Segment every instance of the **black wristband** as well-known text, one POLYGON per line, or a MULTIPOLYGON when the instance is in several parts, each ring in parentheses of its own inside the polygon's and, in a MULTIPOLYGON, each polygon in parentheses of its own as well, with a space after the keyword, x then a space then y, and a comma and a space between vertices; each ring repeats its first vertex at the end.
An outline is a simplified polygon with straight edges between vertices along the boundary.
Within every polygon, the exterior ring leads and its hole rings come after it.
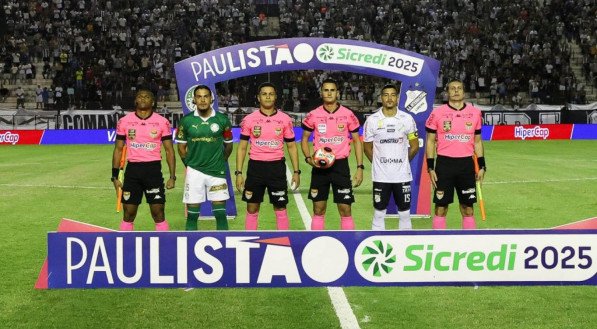
POLYGON ((482 155, 482 157, 478 157, 477 160, 479 167, 479 169, 482 169, 486 171, 486 166, 485 159, 482 155))
POLYGON ((112 172, 111 177, 116 178, 119 176, 119 168, 112 168, 112 172))
POLYGON ((176 176, 175 176, 170 176, 170 179, 174 180, 175 182, 177 178, 176 176))
POLYGON ((433 158, 428 158, 426 159, 427 165, 427 170, 430 171, 435 169, 434 164, 435 166, 435 159, 433 158))
POLYGON ((312 159, 310 158, 312 157, 308 156, 306 157, 305 158, 305 162, 308 163, 309 163, 309 159, 312 159))
POLYGON ((294 170, 295 175, 296 174, 300 174, 299 175, 302 173, 300 169, 298 170, 294 170))
POLYGON ((242 171, 237 170, 234 172, 235 176, 242 175, 242 171))
POLYGON ((359 169, 363 169, 364 171, 365 168, 363 164, 359 165, 357 165, 358 170, 359 169))

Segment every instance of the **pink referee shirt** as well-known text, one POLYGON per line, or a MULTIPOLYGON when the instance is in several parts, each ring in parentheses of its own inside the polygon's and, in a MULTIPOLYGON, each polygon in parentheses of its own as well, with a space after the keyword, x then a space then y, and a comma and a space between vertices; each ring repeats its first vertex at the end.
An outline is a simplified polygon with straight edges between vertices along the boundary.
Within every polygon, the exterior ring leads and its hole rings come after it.
POLYGON ((326 146, 331 148, 338 159, 348 158, 350 152, 350 144, 351 140, 349 136, 353 132, 358 132, 360 125, 358 119, 351 110, 341 105, 333 112, 328 112, 322 105, 316 108, 307 114, 303 121, 303 129, 314 132, 313 142, 315 150, 326 146))
POLYGON ((156 113, 152 113, 148 118, 144 119, 139 118, 134 111, 121 118, 117 124, 116 134, 119 139, 126 138, 127 158, 128 162, 138 162, 161 161, 161 145, 163 140, 172 139, 172 134, 169 121, 163 117, 156 113))
POLYGON ((284 142, 295 142, 295 136, 293 126, 293 120, 286 114, 278 110, 269 116, 258 110, 246 116, 242 121, 240 125, 241 129, 241 139, 249 140, 250 146, 249 156, 251 160, 266 161, 272 161, 281 160, 284 156, 284 151, 283 146, 284 142))
POLYGON ((437 154, 444 156, 457 158, 468 157, 472 156, 474 152, 474 136, 481 133, 482 122, 481 111, 477 108, 470 104, 465 104, 465 108, 459 111, 446 104, 434 109, 427 120, 426 125, 427 131, 436 133, 437 139, 437 154))

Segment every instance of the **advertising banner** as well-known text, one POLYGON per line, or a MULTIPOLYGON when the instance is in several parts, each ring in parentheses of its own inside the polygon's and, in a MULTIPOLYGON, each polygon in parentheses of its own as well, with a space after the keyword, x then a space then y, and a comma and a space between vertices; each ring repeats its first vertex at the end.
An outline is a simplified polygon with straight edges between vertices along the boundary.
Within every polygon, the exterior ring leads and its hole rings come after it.
MULTIPOLYGON (((209 86, 214 94, 218 91, 215 87, 216 83, 242 77, 280 71, 307 70, 342 71, 375 76, 401 81, 399 108, 413 116, 417 125, 421 146, 425 138, 425 122, 433 108, 437 78, 439 73, 440 62, 432 58, 402 49, 379 44, 360 41, 328 38, 289 38, 266 40, 236 45, 207 52, 176 63, 175 70, 180 99, 185 113, 195 110, 192 92, 197 85, 201 84, 209 86)), ((420 151, 411 163, 413 175, 411 210, 414 214, 430 214, 430 194, 419 188, 425 151, 420 151)), ((214 96, 214 108, 217 109, 217 96, 214 96)))
POLYGON ((548 124, 546 125, 502 125, 493 127, 493 134, 490 140, 547 140, 570 139, 572 138, 573 124, 548 124))
POLYGON ((587 230, 394 231, 267 232, 140 232, 48 233, 48 288, 130 288, 151 287, 170 288, 193 287, 295 287, 340 286, 529 285, 597 285, 597 267, 593 261, 596 256, 597 230, 587 230))
POLYGON ((33 144, 37 145, 41 143, 40 142, 44 133, 44 130, 0 130, 0 145, 29 145, 33 144))

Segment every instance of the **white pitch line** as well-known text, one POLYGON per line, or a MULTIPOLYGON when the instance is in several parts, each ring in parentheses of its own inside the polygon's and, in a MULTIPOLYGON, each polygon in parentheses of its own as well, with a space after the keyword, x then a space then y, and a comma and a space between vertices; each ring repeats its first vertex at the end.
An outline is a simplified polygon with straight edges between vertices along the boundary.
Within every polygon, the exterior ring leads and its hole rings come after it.
POLYGON ((593 180, 597 180, 597 177, 587 177, 585 178, 578 178, 556 179, 534 180, 529 180, 507 181, 485 181, 484 180, 483 185, 501 184, 517 184, 538 183, 542 183, 563 182, 578 181, 593 180))
POLYGON ((20 188, 18 187, 31 188, 47 188, 68 189, 92 189, 111 190, 114 188, 112 187, 90 186, 74 185, 59 185, 39 184, 0 184, 0 186, 7 187, 15 187, 20 188))
MULTIPOLYGON (((357 318, 351 308, 343 289, 340 287, 327 287, 328 293, 342 329, 360 329, 357 318)), ((300 192, 300 186, 297 190, 291 191, 293 195, 301 217, 305 226, 305 230, 310 230, 311 224, 311 217, 300 192)), ((292 174, 288 167, 286 171, 288 183, 291 184, 292 174)))

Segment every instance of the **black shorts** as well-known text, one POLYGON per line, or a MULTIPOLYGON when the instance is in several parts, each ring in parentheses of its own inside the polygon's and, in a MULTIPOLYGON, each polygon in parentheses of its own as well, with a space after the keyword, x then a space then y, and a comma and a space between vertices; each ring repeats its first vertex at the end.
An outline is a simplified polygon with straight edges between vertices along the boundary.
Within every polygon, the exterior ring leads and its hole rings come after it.
POLYGON ((122 203, 127 204, 133 204, 140 205, 144 193, 148 204, 164 204, 166 200, 165 193, 163 176, 161 170, 161 161, 128 163, 125 171, 123 187, 122 203))
POLYGON ((350 177, 350 170, 347 157, 343 159, 337 159, 331 167, 326 169, 314 168, 312 170, 312 176, 308 198, 315 202, 320 201, 328 201, 330 184, 331 184, 333 191, 334 199, 334 203, 345 204, 352 204, 354 201, 351 178, 350 177))
POLYGON ((399 211, 410 210, 411 190, 411 186, 410 182, 399 183, 395 183, 373 182, 373 207, 378 210, 386 210, 391 196, 392 195, 399 211))
POLYGON ((460 204, 471 206, 477 201, 476 192, 476 184, 473 157, 455 158, 441 156, 437 156, 435 171, 438 177, 437 186, 434 196, 434 203, 439 206, 447 206, 453 202, 455 189, 459 199, 460 204))
POLYGON ((274 161, 263 161, 249 160, 248 164, 247 175, 245 186, 242 196, 242 200, 248 203, 259 203, 263 202, 265 191, 267 187, 270 203, 278 207, 285 207, 288 202, 288 197, 286 175, 286 170, 285 159, 274 161))

